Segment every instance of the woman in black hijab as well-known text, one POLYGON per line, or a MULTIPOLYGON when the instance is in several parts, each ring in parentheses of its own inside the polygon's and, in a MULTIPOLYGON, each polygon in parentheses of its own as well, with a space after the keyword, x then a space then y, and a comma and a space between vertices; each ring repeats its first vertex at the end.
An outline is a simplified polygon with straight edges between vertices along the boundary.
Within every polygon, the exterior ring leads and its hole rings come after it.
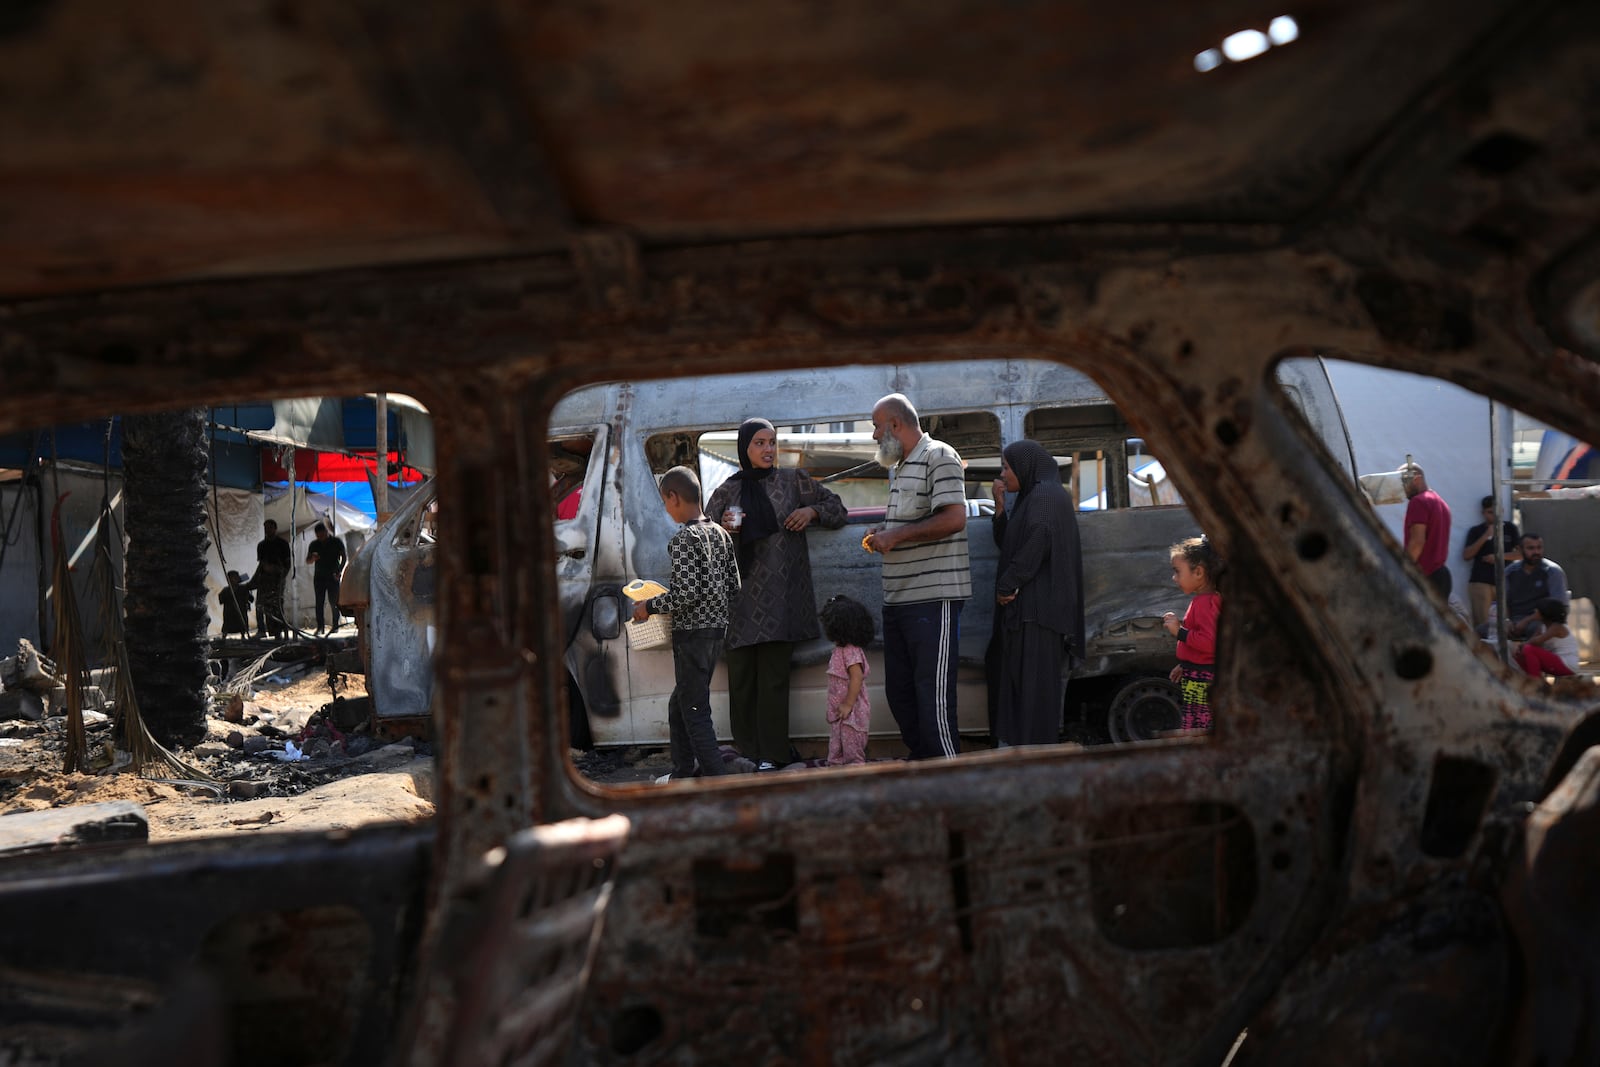
POLYGON ((706 515, 729 532, 735 540, 742 588, 733 605, 725 644, 729 683, 730 720, 736 748, 763 769, 785 766, 790 758, 789 713, 790 660, 794 643, 820 637, 805 530, 813 521, 829 529, 844 525, 848 511, 838 496, 797 468, 778 468, 776 434, 771 422, 753 417, 739 427, 738 454, 741 470, 718 487, 706 505, 706 515), (736 521, 732 507, 743 509, 736 521))
POLYGON ((1018 494, 1012 514, 1005 513, 1004 494, 997 491, 992 533, 1001 552, 997 568, 997 629, 1001 634, 1000 696, 993 723, 996 740, 1003 745, 1053 744, 1059 742, 1063 708, 1062 668, 1064 655, 1074 667, 1084 656, 1084 620, 1082 563, 1075 504, 1061 483, 1059 466, 1046 447, 1025 439, 1007 446, 1002 452, 1002 479, 1005 489, 1018 494))

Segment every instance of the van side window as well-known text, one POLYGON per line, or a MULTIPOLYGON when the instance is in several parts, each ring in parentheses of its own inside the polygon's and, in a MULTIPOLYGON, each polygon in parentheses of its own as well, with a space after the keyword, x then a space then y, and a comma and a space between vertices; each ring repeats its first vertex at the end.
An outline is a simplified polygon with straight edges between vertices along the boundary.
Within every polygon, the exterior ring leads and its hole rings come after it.
POLYGON ((650 435, 645 441, 645 451, 652 473, 659 477, 674 466, 687 466, 693 469, 697 467, 699 460, 699 447, 696 434, 688 431, 674 431, 650 435))
POLYGON ((1024 421, 1024 436, 1045 445, 1060 460, 1063 478, 1082 512, 1139 507, 1182 505, 1182 499, 1166 475, 1165 469, 1141 438, 1134 435, 1116 408, 1108 403, 1039 409, 1029 412, 1024 421))
POLYGON ((595 442, 595 435, 590 434, 581 436, 553 438, 548 443, 551 478, 551 496, 558 522, 576 517, 581 498, 583 485, 595 442))
MULTIPOLYGON (((776 426, 779 467, 799 467, 837 493, 850 510, 852 522, 880 522, 887 498, 887 471, 875 463, 876 446, 869 417, 844 418, 836 413, 820 413, 814 422, 776 426)), ((988 514, 992 508, 989 485, 999 471, 1000 433, 999 419, 992 412, 976 411, 935 414, 921 418, 922 427, 932 437, 955 447, 967 465, 965 492, 969 502, 969 514, 988 514)), ((674 463, 660 464, 668 455, 697 469, 706 497, 739 468, 736 426, 693 435, 682 432, 657 434, 645 440, 653 471, 659 475, 674 463)))
POLYGON ((438 503, 436 498, 413 518, 397 527, 391 542, 395 548, 408 549, 435 544, 437 539, 438 503))
POLYGON ((1131 437, 1126 440, 1126 457, 1129 485, 1129 507, 1183 506, 1184 501, 1176 486, 1169 477, 1161 461, 1154 456, 1142 438, 1131 437))

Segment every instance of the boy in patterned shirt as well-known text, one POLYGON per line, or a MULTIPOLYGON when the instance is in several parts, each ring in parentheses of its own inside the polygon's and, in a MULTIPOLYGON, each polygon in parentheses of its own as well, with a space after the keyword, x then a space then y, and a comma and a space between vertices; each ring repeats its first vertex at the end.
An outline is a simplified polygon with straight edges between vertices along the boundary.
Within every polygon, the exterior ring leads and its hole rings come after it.
POLYGON ((652 614, 672 613, 675 686, 668 705, 673 779, 727 774, 717 741, 710 708, 710 680, 721 654, 730 615, 729 604, 741 587, 735 552, 730 535, 703 515, 701 485, 692 469, 680 465, 664 473, 658 486, 668 515, 682 526, 668 542, 671 573, 668 592, 635 605, 633 618, 642 622, 652 614))

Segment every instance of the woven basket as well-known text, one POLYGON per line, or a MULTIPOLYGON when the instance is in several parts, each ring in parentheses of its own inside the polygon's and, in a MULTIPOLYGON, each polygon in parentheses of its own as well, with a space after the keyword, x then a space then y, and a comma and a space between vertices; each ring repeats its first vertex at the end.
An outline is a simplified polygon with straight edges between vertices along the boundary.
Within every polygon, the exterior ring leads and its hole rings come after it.
POLYGON ((628 621, 626 627, 627 638, 630 648, 638 651, 670 648, 672 625, 670 614, 653 614, 645 622, 628 621))

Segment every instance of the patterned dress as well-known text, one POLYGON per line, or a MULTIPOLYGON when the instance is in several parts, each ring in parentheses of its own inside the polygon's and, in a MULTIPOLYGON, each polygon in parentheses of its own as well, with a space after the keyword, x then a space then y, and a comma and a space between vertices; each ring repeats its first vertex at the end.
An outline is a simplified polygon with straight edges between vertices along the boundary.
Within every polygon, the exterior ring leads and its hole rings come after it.
POLYGON ((871 670, 865 653, 859 646, 834 646, 828 667, 828 719, 830 731, 828 766, 865 763, 865 752, 870 725, 870 703, 866 688, 866 679, 871 670), (862 685, 854 703, 848 707, 844 706, 850 683, 849 668, 858 664, 862 671, 862 685))
MULTIPOLYGON (((805 532, 781 531, 755 544, 752 564, 733 607, 725 647, 734 649, 770 641, 798 642, 821 636, 805 532)), ((799 507, 815 507, 818 513, 816 525, 830 530, 845 525, 847 508, 836 494, 799 469, 781 468, 763 483, 779 522, 799 507)), ((728 480, 714 491, 704 510, 712 522, 720 525, 726 508, 739 503, 741 483, 728 480)))

